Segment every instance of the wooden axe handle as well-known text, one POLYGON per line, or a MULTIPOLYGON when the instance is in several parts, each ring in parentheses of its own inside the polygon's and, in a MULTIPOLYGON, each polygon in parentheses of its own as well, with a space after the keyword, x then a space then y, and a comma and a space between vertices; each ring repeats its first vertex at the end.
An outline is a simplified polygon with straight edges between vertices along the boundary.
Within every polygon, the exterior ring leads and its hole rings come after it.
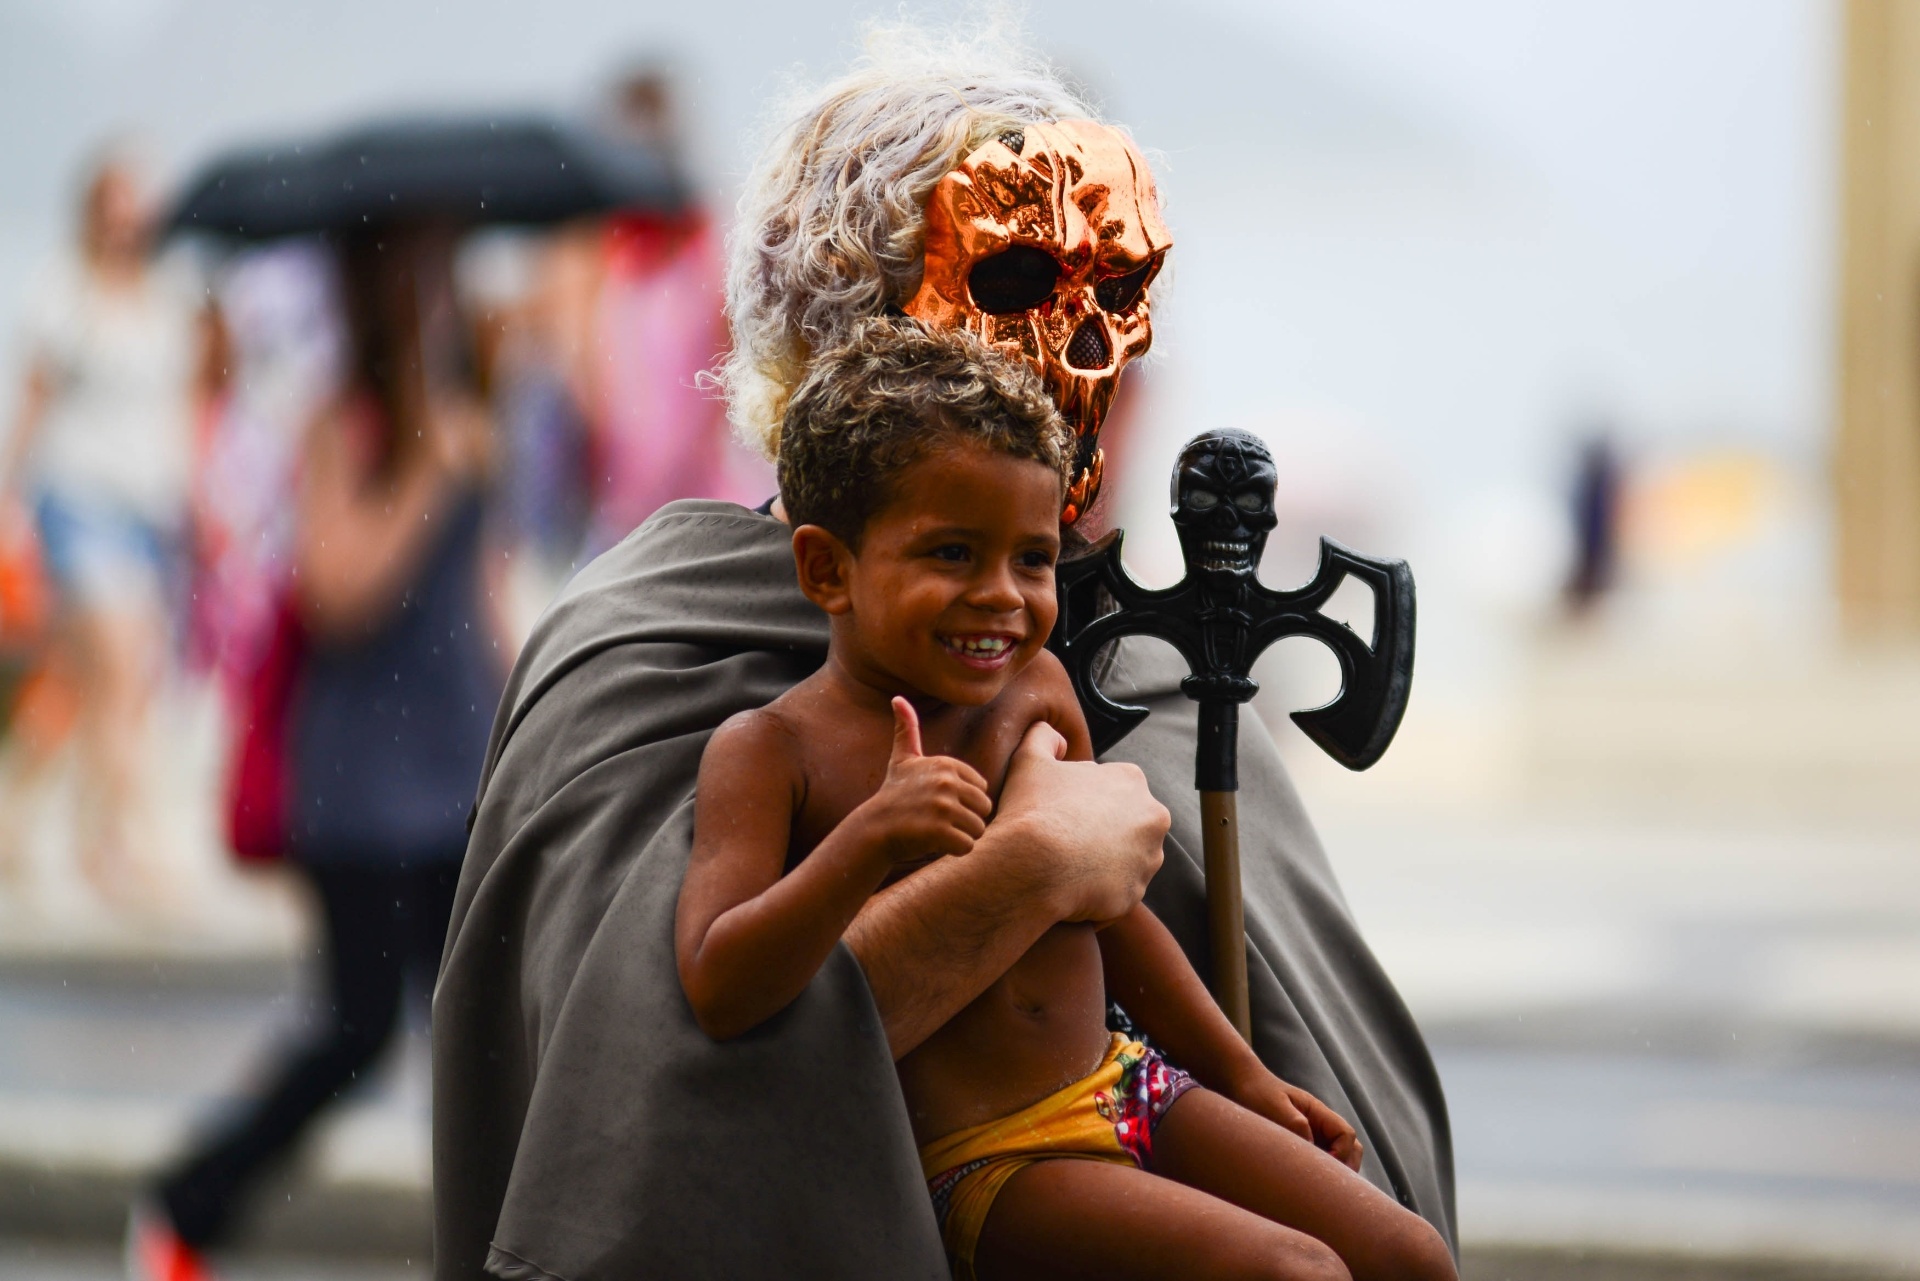
POLYGON ((1218 1004, 1245 1041, 1252 1043, 1237 816, 1237 793, 1233 791, 1200 791, 1211 960, 1211 986, 1218 1004))

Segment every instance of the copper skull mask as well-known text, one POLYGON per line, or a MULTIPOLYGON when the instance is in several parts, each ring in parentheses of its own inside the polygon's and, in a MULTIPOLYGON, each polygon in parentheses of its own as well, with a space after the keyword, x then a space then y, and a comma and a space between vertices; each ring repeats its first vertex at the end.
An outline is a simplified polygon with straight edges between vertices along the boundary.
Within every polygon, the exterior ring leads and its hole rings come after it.
POLYGON ((996 348, 1023 356, 1040 371, 1059 410, 1078 435, 1076 466, 1061 519, 1071 525, 1090 508, 1099 490, 1103 460, 1097 437, 1125 365, 1148 350, 1152 338, 1147 291, 1170 245, 1150 173, 1138 151, 1119 132, 1089 120, 1026 125, 981 145, 938 183, 927 204, 924 280, 904 311, 928 323, 969 330, 996 348))

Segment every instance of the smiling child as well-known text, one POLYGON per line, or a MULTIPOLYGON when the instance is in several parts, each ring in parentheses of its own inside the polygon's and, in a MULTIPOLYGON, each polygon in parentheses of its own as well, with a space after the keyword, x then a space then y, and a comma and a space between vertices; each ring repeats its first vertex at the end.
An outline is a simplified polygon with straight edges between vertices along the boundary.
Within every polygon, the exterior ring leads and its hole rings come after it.
MULTIPOLYGON (((936 858, 966 856, 986 830, 1016 747, 1038 724, 1070 759, 1092 759, 1088 734, 1063 668, 1043 647, 1057 615, 1054 574, 1073 439, 1035 374, 964 335, 897 318, 869 321, 846 346, 820 357, 786 409, 778 474, 801 588, 832 620, 825 666, 763 709, 735 716, 716 730, 700 765, 692 858, 680 895, 676 935, 680 977, 698 1023, 715 1039, 739 1037, 780 1012, 804 990, 874 892, 936 858)), ((1320 1102, 1270 1074, 1221 1015, 1175 940, 1141 903, 1117 921, 1057 923, 1004 976, 895 1065, 956 1277, 1410 1278, 1452 1281, 1453 1263, 1438 1233, 1355 1173, 1361 1154, 1351 1126, 1320 1102), (1153 1047, 1106 1029, 1109 992, 1152 1039, 1153 1047)))

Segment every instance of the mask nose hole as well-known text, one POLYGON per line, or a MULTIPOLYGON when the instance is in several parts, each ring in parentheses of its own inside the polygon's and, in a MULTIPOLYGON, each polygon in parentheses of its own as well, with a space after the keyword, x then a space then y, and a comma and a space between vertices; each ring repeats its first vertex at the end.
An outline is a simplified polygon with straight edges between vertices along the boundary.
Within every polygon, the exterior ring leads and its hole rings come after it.
POLYGON ((1077 370, 1096 371, 1105 369, 1111 361, 1111 351, 1104 332, 1104 327, 1097 318, 1089 317, 1076 329, 1069 342, 1065 354, 1066 365, 1077 370))

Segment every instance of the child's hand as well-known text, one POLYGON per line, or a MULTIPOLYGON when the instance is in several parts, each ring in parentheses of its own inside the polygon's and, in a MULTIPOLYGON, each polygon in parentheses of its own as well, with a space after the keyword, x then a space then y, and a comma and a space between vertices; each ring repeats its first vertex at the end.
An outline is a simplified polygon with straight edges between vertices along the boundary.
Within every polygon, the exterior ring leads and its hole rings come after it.
POLYGON ((1228 1093, 1235 1102, 1311 1142, 1356 1171, 1360 1168, 1364 1150, 1352 1126, 1341 1116, 1311 1094, 1263 1069, 1250 1073, 1228 1093))
POLYGON ((985 831, 992 809, 984 778, 969 765, 953 757, 923 755, 917 712, 906 698, 894 697, 895 735, 885 781, 877 793, 860 807, 867 821, 875 824, 894 863, 920 862, 932 857, 967 854, 985 831))

